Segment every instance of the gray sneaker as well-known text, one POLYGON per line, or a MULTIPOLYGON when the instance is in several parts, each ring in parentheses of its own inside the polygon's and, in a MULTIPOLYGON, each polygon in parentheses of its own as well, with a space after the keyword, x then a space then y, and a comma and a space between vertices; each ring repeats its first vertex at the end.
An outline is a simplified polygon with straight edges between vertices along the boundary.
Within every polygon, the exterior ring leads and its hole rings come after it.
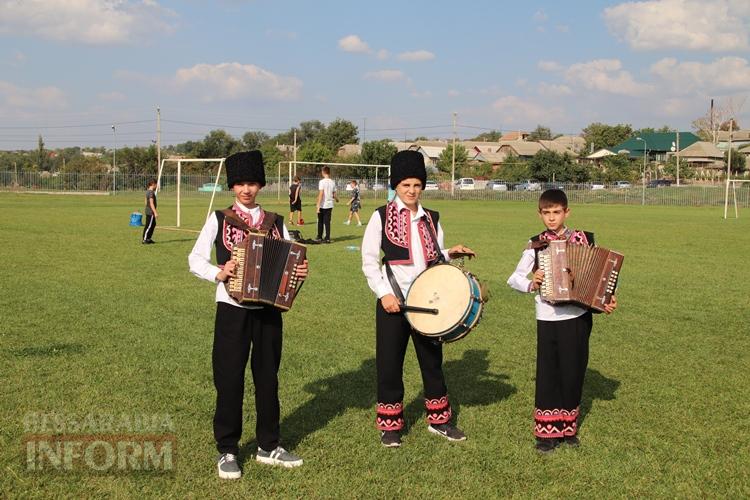
POLYGON ((400 432, 398 431, 381 431, 381 444, 385 447, 400 447, 401 443, 400 432))
POLYGON ((218 476, 223 479, 239 479, 241 476, 241 470, 238 464, 236 455, 228 453, 224 453, 219 456, 217 460, 218 476))
POLYGON ((266 451, 259 447, 257 451, 256 458, 257 461, 266 464, 284 466, 282 467, 291 468, 301 466, 303 462, 302 458, 290 453, 278 445, 273 451, 266 451))
POLYGON ((432 424, 428 426, 428 431, 434 434, 439 435, 450 441, 462 441, 466 440, 466 435, 459 429, 450 423, 444 424, 432 424))

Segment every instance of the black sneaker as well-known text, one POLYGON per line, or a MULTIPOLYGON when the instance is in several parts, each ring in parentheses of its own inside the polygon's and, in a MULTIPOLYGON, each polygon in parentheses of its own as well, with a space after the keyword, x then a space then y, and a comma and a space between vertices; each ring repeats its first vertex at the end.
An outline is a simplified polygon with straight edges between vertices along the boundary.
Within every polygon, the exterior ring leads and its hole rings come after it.
POLYGON ((327 239, 322 242, 325 244, 330 244, 331 242, 331 240, 329 239, 327 239))
POLYGON ((461 430, 449 423, 443 424, 432 424, 428 426, 428 431, 435 434, 439 435, 445 438, 450 441, 462 441, 466 440, 466 436, 461 430))
POLYGON ((560 439, 556 438, 537 438, 536 441, 535 447, 538 452, 542 454, 547 454, 552 452, 558 447, 560 443, 560 439))
POLYGON ((564 444, 571 447, 576 448, 580 446, 580 441, 578 437, 574 435, 572 436, 565 436, 563 440, 564 444))
POLYGON ((385 447, 400 447, 401 443, 400 432, 398 431, 381 431, 381 444, 385 447))
POLYGON ((241 476, 241 471, 238 464, 236 455, 228 453, 220 454, 217 460, 218 476, 223 479, 239 479, 241 476))

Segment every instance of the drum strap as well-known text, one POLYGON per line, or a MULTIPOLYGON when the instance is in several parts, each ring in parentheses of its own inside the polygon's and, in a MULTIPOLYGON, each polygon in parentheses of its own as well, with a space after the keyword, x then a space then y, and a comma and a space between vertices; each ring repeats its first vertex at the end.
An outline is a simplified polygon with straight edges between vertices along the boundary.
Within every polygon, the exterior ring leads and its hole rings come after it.
POLYGON ((386 273, 391 286, 395 295, 402 305, 407 303, 404 297, 400 287, 394 275, 390 265, 388 261, 385 262, 386 273))
POLYGON ((432 239, 438 254, 437 261, 436 263, 445 263, 446 261, 444 254, 443 256, 442 250, 439 245, 438 240, 432 225, 428 219, 426 215, 422 217, 423 222, 426 226, 429 233, 432 239))

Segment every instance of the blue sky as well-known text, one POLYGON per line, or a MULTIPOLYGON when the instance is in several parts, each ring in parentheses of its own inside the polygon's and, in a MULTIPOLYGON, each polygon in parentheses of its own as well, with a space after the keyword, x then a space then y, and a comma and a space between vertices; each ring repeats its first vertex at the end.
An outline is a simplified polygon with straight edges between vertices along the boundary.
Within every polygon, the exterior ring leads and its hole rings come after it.
POLYGON ((380 2, 221 0, 0 0, 0 149, 34 148, 41 132, 48 147, 114 144, 111 123, 116 124, 117 145, 146 145, 155 139, 156 105, 162 109, 162 143, 169 144, 201 139, 210 129, 223 128, 238 137, 248 130, 264 130, 270 135, 315 118, 327 123, 338 117, 353 121, 368 140, 377 138, 450 137, 452 113, 457 113, 459 137, 469 137, 488 129, 529 130, 541 123, 557 133, 578 134, 589 122, 629 123, 636 127, 669 125, 687 131, 694 119, 707 113, 710 97, 723 108, 732 108, 742 126, 750 127, 750 62, 750 3, 745 0, 659 0, 628 2, 500 2, 494 1, 441 2, 380 2))

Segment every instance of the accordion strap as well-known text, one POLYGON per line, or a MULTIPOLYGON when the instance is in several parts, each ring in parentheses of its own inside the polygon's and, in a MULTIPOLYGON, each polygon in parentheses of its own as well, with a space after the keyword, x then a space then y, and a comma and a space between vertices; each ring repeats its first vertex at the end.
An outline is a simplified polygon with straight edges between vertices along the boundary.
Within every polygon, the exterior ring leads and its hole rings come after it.
POLYGON ((221 210, 221 212, 229 223, 234 226, 245 231, 266 234, 267 235, 277 220, 278 214, 271 212, 266 212, 260 227, 254 228, 249 225, 239 217, 237 216, 235 212, 230 209, 221 210))

